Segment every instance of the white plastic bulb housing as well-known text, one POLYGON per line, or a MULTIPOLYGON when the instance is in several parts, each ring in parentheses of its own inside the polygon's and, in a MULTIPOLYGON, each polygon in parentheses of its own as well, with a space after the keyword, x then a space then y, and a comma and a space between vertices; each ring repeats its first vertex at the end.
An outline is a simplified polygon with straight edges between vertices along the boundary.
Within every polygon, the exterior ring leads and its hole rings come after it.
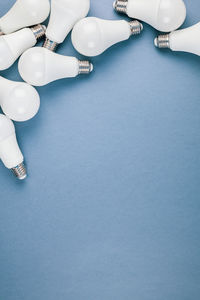
POLYGON ((36 47, 30 49, 23 53, 23 54, 20 58, 18 66, 19 72, 24 81, 25 81, 32 85, 37 86, 43 86, 53 81, 63 78, 70 78, 78 76, 80 74, 87 74, 91 72, 94 67, 87 61, 79 61, 77 58, 60 55, 41 47, 36 47))
POLYGON ((90 7, 90 0, 52 0, 51 3, 51 12, 49 24, 47 30, 46 35, 48 39, 57 43, 62 43, 77 21, 83 18, 88 14, 90 7))
POLYGON ((114 8, 119 12, 126 13, 129 17, 138 19, 143 21, 147 23, 156 29, 163 32, 169 32, 175 30, 180 27, 183 23, 186 17, 186 8, 183 0, 118 0, 114 2, 114 8))
POLYGON ((141 24, 137 21, 128 22, 124 20, 119 20, 121 21, 115 20, 116 21, 105 20, 93 17, 89 17, 81 20, 74 26, 72 33, 72 42, 74 47, 77 51, 83 55, 88 56, 96 56, 101 54, 107 49, 113 45, 122 41, 129 39, 131 35, 135 34, 139 34, 143 28, 141 24))
POLYGON ((17 59, 24 51, 32 47, 36 44, 38 38, 45 34, 45 27, 41 25, 37 25, 37 26, 30 28, 25 28, 13 33, 6 35, 4 35, 0 36, 0 70, 4 70, 9 68, 17 59))
POLYGON ((25 27, 28 27, 41 23, 45 20, 46 20, 49 14, 50 10, 50 5, 49 0, 17 0, 10 10, 9 10, 7 14, 0 18, 0 31, 4 33, 4 34, 8 34, 16 31, 25 27))
POLYGON ((40 105, 40 98, 38 93, 35 88, 26 83, 22 82, 17 82, 6 79, 0 76, 0 104, 3 111, 9 118, 15 121, 26 121, 34 117, 37 113, 39 109, 40 105))
POLYGON ((16 176, 21 180, 26 178, 26 172, 25 168, 23 164, 23 159, 24 161, 23 155, 18 145, 17 138, 16 140, 15 128, 13 123, 9 118, 2 114, 0 114, 0 158, 7 169, 12 169, 16 176))
POLYGON ((199 40, 200 34, 200 22, 198 23, 185 29, 174 31, 167 35, 161 35, 156 38, 154 42, 156 47, 163 48, 169 48, 173 51, 181 51, 195 54, 199 56, 200 56, 200 38, 199 40))

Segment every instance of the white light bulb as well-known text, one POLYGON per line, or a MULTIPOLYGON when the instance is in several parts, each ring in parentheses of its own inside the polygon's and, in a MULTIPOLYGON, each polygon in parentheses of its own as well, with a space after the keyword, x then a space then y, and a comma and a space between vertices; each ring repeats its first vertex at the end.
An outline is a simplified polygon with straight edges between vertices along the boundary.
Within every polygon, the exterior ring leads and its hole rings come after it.
POLYGON ((25 179, 27 175, 25 166, 24 165, 23 161, 24 159, 21 151, 19 148, 16 137, 14 124, 13 123, 9 118, 2 114, 0 114, 0 158, 5 166, 6 168, 11 169, 17 178, 21 180, 25 179))
POLYGON ((107 49, 113 45, 119 42, 129 39, 131 35, 139 34, 143 28, 141 23, 137 21, 128 22, 124 20, 116 21, 105 20, 93 17, 89 17, 81 20, 77 23, 73 29, 72 34, 72 42, 75 49, 80 53, 86 56, 96 56, 101 54, 107 49))
POLYGON ((22 82, 17 82, 6 79, 0 76, 0 104, 3 111, 9 118, 15 121, 26 121, 34 117, 37 113, 39 109, 40 105, 40 98, 38 93, 35 88, 26 83, 22 82))
POLYGON ((44 22, 42 21, 46 20, 49 14, 50 10, 50 5, 49 0, 17 0, 13 7, 9 10, 7 14, 0 18, 0 31, 5 34, 8 34, 16 31, 25 27, 29 27, 44 22))
POLYGON ((184 2, 181 0, 116 0, 114 3, 114 7, 116 11, 127 14, 129 17, 141 20, 147 23, 155 28, 160 31, 165 32, 169 32, 175 30, 180 27, 183 23, 185 19, 186 15, 186 8, 184 2))
POLYGON ((163 48, 169 48, 173 51, 180 51, 192 53, 200 56, 200 38, 199 40, 200 32, 200 22, 188 28, 171 32, 170 34, 164 35, 160 35, 155 39, 154 43, 156 47, 163 48))
POLYGON ((53 81, 63 78, 69 78, 78 76, 80 74, 88 74, 93 70, 93 66, 87 61, 80 61, 76 58, 67 56, 60 55, 41 47, 36 47, 28 50, 21 56, 18 66, 21 77, 27 82, 32 85, 37 86, 42 86, 47 84, 53 81))
POLYGON ((25 28, 13 33, 6 35, 4 35, 0 36, 0 70, 4 70, 9 68, 17 59, 23 52, 32 47, 36 44, 37 40, 45 34, 45 26, 41 25, 37 25, 31 28, 25 28))
MULTIPOLYGON (((88 14, 90 7, 90 0, 52 0, 51 3, 51 11, 50 20, 46 32, 47 40, 51 41, 57 44, 58 44, 62 43, 77 21, 83 18, 88 14)), ((50 43, 46 42, 46 46, 48 49, 49 44, 50 43)))

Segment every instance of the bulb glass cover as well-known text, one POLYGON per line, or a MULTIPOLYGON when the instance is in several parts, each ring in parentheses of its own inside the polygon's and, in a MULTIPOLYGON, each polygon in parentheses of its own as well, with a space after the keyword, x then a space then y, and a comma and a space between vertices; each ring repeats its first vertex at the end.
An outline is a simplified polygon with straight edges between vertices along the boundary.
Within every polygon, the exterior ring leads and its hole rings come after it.
POLYGON ((0 29, 4 34, 8 34, 16 31, 25 27, 28 27, 41 23, 46 20, 49 14, 50 10, 50 5, 49 0, 17 0, 10 10, 9 10, 7 14, 0 18, 0 29))
POLYGON ((3 111, 9 118, 15 121, 26 121, 34 117, 37 113, 39 109, 40 105, 40 98, 38 93, 35 88, 26 83, 20 82, 11 81, 4 78, 0 76, 0 104, 3 111))
POLYGON ((48 39, 57 43, 62 43, 77 21, 83 18, 88 14, 90 7, 90 0, 52 0, 51 3, 51 12, 49 24, 47 30, 46 35, 48 39))

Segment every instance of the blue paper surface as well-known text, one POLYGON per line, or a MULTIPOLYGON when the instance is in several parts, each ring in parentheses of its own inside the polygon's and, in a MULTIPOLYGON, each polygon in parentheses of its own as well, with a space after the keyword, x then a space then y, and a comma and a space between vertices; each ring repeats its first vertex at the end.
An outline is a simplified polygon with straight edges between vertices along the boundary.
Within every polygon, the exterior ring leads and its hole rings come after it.
MULTIPOLYGON (((152 43, 158 32, 144 23, 144 30, 141 36, 133 37, 127 41, 114 46, 100 56, 91 60, 94 64, 94 72, 89 76, 61 80, 38 89, 41 96, 41 108, 38 116, 28 122, 15 124, 18 140, 25 157, 29 175, 26 181, 19 183, 0 162, 0 300, 162 300, 196 300, 200 298, 200 119, 200 57, 190 54, 156 49, 152 43)), ((115 13, 112 8, 112 0, 92 0, 90 15, 108 19, 118 19, 127 17, 115 13)), ((183 27, 187 27, 200 21, 200 0, 186 1, 188 15, 183 27)), ((70 35, 63 45, 58 48, 58 53, 82 57, 72 48, 70 35)), ((16 65, 0 74, 11 80, 21 80, 16 65)), ((15 0, 0 0, 0 14, 3 15, 13 4, 15 0)))

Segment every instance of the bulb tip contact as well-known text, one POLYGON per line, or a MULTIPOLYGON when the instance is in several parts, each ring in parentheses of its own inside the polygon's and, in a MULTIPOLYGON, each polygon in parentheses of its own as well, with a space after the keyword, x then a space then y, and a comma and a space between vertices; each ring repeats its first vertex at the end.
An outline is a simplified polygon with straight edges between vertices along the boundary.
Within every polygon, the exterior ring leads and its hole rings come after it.
POLYGON ((41 25, 45 33, 46 33, 47 27, 45 25, 41 25))
POLYGON ((154 39, 154 43, 155 47, 158 47, 158 38, 157 37, 154 39))
POLYGON ((12 171, 16 177, 20 180, 22 180, 26 179, 27 175, 27 171, 25 166, 23 162, 17 166, 13 168, 12 167, 12 171))
POLYGON ((116 2, 118 1, 114 1, 113 4, 113 8, 115 11, 116 7, 116 2))
POLYGON ((94 69, 94 66, 91 62, 90 64, 90 71, 91 73, 94 69))

